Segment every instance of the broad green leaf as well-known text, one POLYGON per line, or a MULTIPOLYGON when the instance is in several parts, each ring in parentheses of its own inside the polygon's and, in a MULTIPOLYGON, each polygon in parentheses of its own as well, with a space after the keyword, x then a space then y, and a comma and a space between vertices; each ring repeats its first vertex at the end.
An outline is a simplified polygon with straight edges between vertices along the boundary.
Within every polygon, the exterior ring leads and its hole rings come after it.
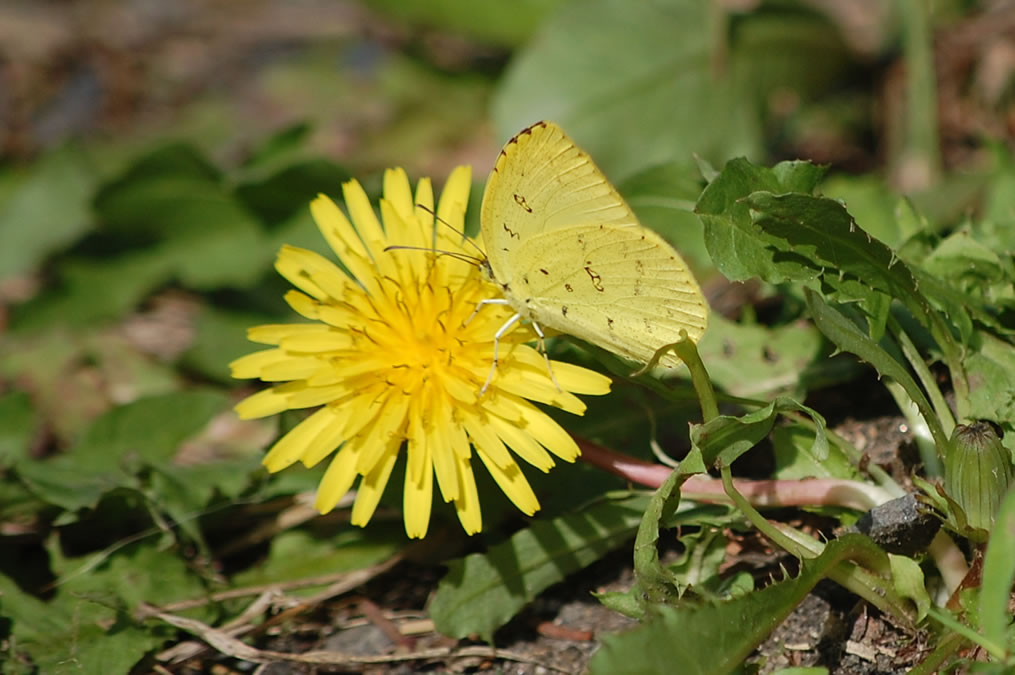
POLYGON ((228 191, 217 171, 196 150, 184 145, 174 145, 153 152, 138 159, 122 176, 106 185, 96 197, 95 208, 104 227, 129 242, 149 245, 163 264, 168 266, 186 284, 202 290, 226 285, 245 286, 256 281, 273 252, 266 250, 266 241, 259 222, 247 208, 228 191))
POLYGON ((706 364, 713 382, 717 387, 732 395, 751 398, 769 398, 780 393, 802 398, 805 393, 805 372, 825 361, 820 333, 807 323, 799 322, 772 327, 757 324, 735 323, 713 312, 708 330, 698 346, 701 357, 706 364))
POLYGON ((95 421, 76 445, 67 452, 49 459, 26 459, 16 465, 17 474, 39 496, 47 501, 70 511, 94 506, 105 493, 118 487, 139 488, 137 474, 145 465, 167 463, 177 451, 181 442, 201 429, 213 416, 227 407, 228 399, 222 394, 210 391, 191 390, 143 399, 110 411, 95 421))
POLYGON ((494 632, 546 588, 588 565, 631 539, 641 520, 645 502, 644 497, 626 500, 601 502, 576 513, 545 521, 538 521, 482 554, 476 554, 450 561, 448 574, 442 579, 428 610, 439 632, 455 638, 477 633, 490 643, 494 632))
POLYGON ((38 265, 46 256, 70 244, 91 226, 91 217, 88 200, 97 178, 96 174, 87 157, 72 145, 48 153, 23 173, 13 190, 0 203, 0 280, 28 272, 38 265))
POLYGON ((824 170, 808 163, 783 163, 772 169, 754 166, 745 159, 739 158, 728 161, 719 176, 712 180, 699 197, 695 210, 703 222, 705 243, 709 253, 721 273, 732 281, 742 281, 755 277, 775 283, 788 280, 807 281, 816 278, 820 271, 803 256, 784 255, 775 260, 766 242, 757 235, 749 207, 743 200, 754 192, 767 191, 775 193, 794 192, 809 194, 821 178, 824 170))
POLYGON ((590 662, 589 669, 591 674, 622 673, 633 675, 673 672, 674 664, 679 664, 679 673, 690 675, 713 675, 735 672, 745 659, 792 611, 830 570, 845 559, 883 560, 886 555, 863 535, 846 535, 827 544, 823 553, 816 558, 802 561, 801 570, 797 577, 775 583, 761 590, 738 597, 724 603, 697 608, 660 605, 641 626, 625 633, 603 637, 603 645, 590 662))
POLYGON ((798 424, 789 424, 775 428, 771 435, 775 465, 772 478, 787 480, 813 478, 829 478, 856 479, 860 477, 856 469, 838 446, 829 445, 827 457, 819 458, 813 454, 814 432, 798 424))
POLYGON ((923 572, 918 562, 909 557, 892 554, 888 554, 892 580, 894 588, 901 597, 912 600, 917 610, 915 617, 917 621, 922 621, 926 616, 931 604, 923 572))
POLYGON ((964 361, 969 383, 969 416, 974 419, 986 419, 1001 423, 1015 421, 1015 389, 1012 384, 1015 380, 1015 345, 985 332, 979 332, 974 343, 975 351, 968 352, 964 361))
POLYGON ((721 6, 696 0, 619 3, 612 0, 569 1, 550 17, 526 48, 516 55, 493 101, 493 115, 499 134, 505 139, 541 118, 560 123, 614 180, 622 180, 644 169, 672 161, 690 162, 695 153, 713 161, 741 154, 757 155, 762 149, 760 118, 771 91, 790 90, 805 99, 831 86, 849 68, 848 55, 834 27, 816 15, 798 11, 763 10, 730 18, 721 6))

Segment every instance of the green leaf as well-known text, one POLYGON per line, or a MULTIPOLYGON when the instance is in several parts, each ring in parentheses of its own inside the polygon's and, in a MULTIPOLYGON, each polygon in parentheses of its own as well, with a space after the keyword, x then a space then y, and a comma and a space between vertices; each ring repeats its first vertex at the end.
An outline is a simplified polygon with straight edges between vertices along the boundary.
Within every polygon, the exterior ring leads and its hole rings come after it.
POLYGON ((775 260, 766 242, 759 237, 748 206, 743 200, 754 192, 767 191, 775 193, 790 192, 811 193, 824 171, 808 162, 783 163, 772 169, 754 166, 745 159, 739 158, 728 161, 719 176, 712 180, 699 197, 695 210, 703 222, 705 244, 712 259, 721 273, 732 281, 743 281, 756 276, 774 283, 790 280, 805 281, 816 278, 819 271, 802 256, 784 255, 775 260))
POLYGON ((50 545, 50 555, 57 570, 67 575, 52 600, 45 602, 28 594, 6 577, 0 574, 0 590, 4 603, 4 613, 12 622, 13 648, 43 673, 128 673, 149 652, 166 642, 174 633, 161 625, 141 626, 135 623, 128 612, 143 601, 158 604, 201 596, 204 590, 199 580, 176 555, 141 546, 131 547, 97 568, 91 568, 91 557, 64 559, 59 552, 59 545, 50 545), (79 573, 83 567, 88 567, 88 573, 79 573))
POLYGON ((236 188, 236 196, 264 222, 271 224, 281 223, 300 209, 306 209, 309 203, 320 193, 341 197, 341 184, 350 179, 350 175, 345 169, 325 159, 316 158, 306 160, 284 167, 276 173, 264 178, 243 183, 236 188))
POLYGON ((815 292, 805 289, 807 302, 812 317, 819 330, 834 344, 841 350, 852 353, 871 364, 881 376, 888 377, 896 381, 905 389, 906 393, 917 406, 933 436, 939 457, 943 457, 949 441, 929 400, 906 368, 846 317, 828 304, 815 292))
POLYGON ((135 243, 157 243, 155 249, 160 257, 184 283, 199 289, 215 288, 226 285, 245 286, 257 280, 274 251, 266 250, 266 241, 259 222, 226 188, 216 170, 195 150, 187 146, 175 145, 152 152, 137 160, 121 177, 105 186, 95 198, 95 208, 105 228, 135 243))
POLYGON ((820 191, 824 196, 842 202, 857 222, 862 224, 865 231, 892 248, 898 248, 902 243, 916 232, 912 230, 904 230, 903 225, 909 222, 897 217, 896 208, 899 203, 899 197, 891 192, 882 179, 875 175, 850 176, 836 175, 822 182, 820 191))
POLYGON ((270 551, 266 560, 234 576, 231 582, 236 586, 247 586, 282 582, 363 569, 379 563, 388 558, 404 546, 405 540, 401 525, 396 523, 389 527, 376 523, 367 528, 348 527, 325 537, 316 536, 298 529, 280 533, 272 538, 270 551))
POLYGON ((39 420, 28 393, 15 391, 0 396, 0 469, 6 469, 18 461, 28 457, 31 444, 37 431, 39 420))
POLYGON ((775 464, 772 477, 777 479, 794 480, 809 478, 825 478, 860 479, 860 474, 838 446, 830 446, 826 457, 820 458, 813 454, 814 431, 797 424, 789 424, 775 428, 771 435, 775 464))
POLYGON ((15 308, 11 328, 24 333, 40 332, 61 324, 76 327, 101 320, 118 318, 138 305, 150 293, 170 280, 172 276, 172 263, 158 252, 145 250, 107 256, 102 259, 72 258, 60 265, 59 285, 41 296, 15 308))
POLYGON ((900 596, 912 600, 917 609, 916 620, 921 621, 925 618, 931 605, 931 601, 927 589, 923 572, 919 564, 914 559, 904 556, 892 554, 888 554, 893 587, 900 596))
POLYGON ((996 516, 984 558, 982 583, 979 594, 979 620, 983 636, 990 642, 1002 648, 1011 644, 1009 631, 1012 618, 1008 608, 1010 593, 1015 576, 1015 537, 1010 536, 1015 530, 1015 488, 1011 488, 1007 493, 996 516))
POLYGON ((236 358, 257 350, 258 346, 247 340, 246 333, 248 328, 258 325, 278 322, 278 317, 262 314, 235 312, 211 306, 203 306, 194 318, 194 340, 191 347, 180 356, 180 365, 185 369, 223 383, 235 383, 230 374, 228 364, 236 358))
POLYGON ((717 387, 732 395, 751 398, 768 398, 779 393, 801 398, 805 395, 806 374, 809 369, 825 361, 821 334, 813 327, 801 322, 772 327, 751 323, 734 323, 713 312, 709 327, 698 347, 702 360, 708 365, 709 375, 717 387))
POLYGON ((1015 379, 1015 345, 985 332, 979 332, 974 343, 975 351, 968 351, 964 362, 969 382, 969 416, 974 419, 986 419, 1001 423, 1015 421, 1015 389, 1011 386, 1015 379))
POLYGON ((493 101, 493 116, 498 130, 505 139, 539 119, 551 119, 561 124, 614 180, 622 180, 646 168, 674 161, 690 162, 694 153, 714 161, 741 154, 758 154, 762 151, 761 119, 765 103, 772 91, 787 89, 805 98, 830 87, 849 68, 847 51, 833 26, 816 15, 798 11, 763 10, 737 16, 735 24, 718 5, 690 0, 625 3, 604 0, 566 3, 552 16, 510 66, 493 101))
POLYGON ((88 200, 97 177, 85 156, 71 145, 61 149, 47 153, 22 176, 13 193, 0 204, 0 280, 30 271, 47 256, 73 242, 92 225, 88 200))
POLYGON ((803 560, 799 575, 721 604, 695 608, 660 605, 641 626, 622 634, 604 636, 602 648, 590 660, 589 670, 591 674, 622 673, 633 675, 673 672, 674 664, 679 664, 679 673, 709 675, 734 672, 744 660, 792 611, 831 569, 847 558, 883 560, 885 554, 863 535, 846 535, 827 544, 823 553, 818 558, 803 560))
POLYGON ((752 448, 769 434, 778 415, 785 412, 802 412, 812 417, 818 431, 812 438, 810 453, 821 462, 828 457, 829 450, 827 438, 824 433, 825 425, 823 417, 815 411, 787 397, 779 397, 764 407, 739 417, 721 415, 701 425, 692 425, 690 437, 693 448, 699 450, 706 465, 710 466, 718 461, 727 466, 732 464, 738 457, 752 448))
POLYGON ((45 460, 27 459, 16 464, 16 472, 34 493, 47 501, 70 511, 94 506, 104 494, 118 487, 138 488, 137 474, 145 465, 167 463, 177 451, 181 442, 197 432, 228 405, 228 398, 219 392, 191 390, 147 398, 113 409, 93 422, 78 443, 66 453, 45 460))
POLYGON ((631 539, 641 520, 645 502, 644 497, 598 503, 578 513, 566 515, 549 521, 538 521, 482 554, 475 554, 449 562, 449 572, 441 582, 428 609, 439 632, 454 637, 463 637, 477 632, 485 641, 492 642, 493 632, 549 586, 562 580, 568 575, 583 568, 631 539))
MULTIPOLYGON (((752 233, 772 251, 773 259, 783 256, 802 256, 819 271, 824 284, 834 290, 830 297, 845 302, 859 299, 869 317, 882 319, 880 324, 871 324, 872 336, 878 340, 883 333, 884 320, 887 316, 887 299, 898 298, 926 326, 930 325, 932 312, 925 298, 918 292, 915 278, 907 265, 898 260, 894 252, 861 229, 841 204, 833 200, 798 194, 774 194, 766 192, 758 192, 746 197, 745 202, 752 210, 752 219, 756 228, 752 233)), ((782 280, 767 279, 774 283, 782 280)))

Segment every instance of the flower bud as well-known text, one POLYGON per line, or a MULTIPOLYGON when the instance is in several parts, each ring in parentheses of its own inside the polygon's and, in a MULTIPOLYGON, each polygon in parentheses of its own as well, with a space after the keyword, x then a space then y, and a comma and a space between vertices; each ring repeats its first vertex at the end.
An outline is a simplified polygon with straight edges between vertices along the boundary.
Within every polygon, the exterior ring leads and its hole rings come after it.
POLYGON ((995 514, 1013 479, 1012 457, 1002 443, 991 425, 985 422, 975 422, 969 425, 957 425, 952 434, 950 451, 945 460, 944 480, 946 492, 963 510, 969 526, 989 531, 993 525, 995 514))

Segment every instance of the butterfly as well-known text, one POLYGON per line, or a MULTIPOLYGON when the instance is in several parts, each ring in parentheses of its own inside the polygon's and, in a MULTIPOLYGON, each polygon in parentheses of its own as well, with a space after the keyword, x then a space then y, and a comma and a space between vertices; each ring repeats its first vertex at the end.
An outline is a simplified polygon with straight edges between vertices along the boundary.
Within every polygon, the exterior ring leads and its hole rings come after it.
MULTIPOLYGON (((505 144, 486 184, 481 210, 481 230, 487 258, 482 263, 485 272, 500 288, 504 298, 485 302, 511 305, 516 314, 497 332, 498 339, 518 320, 529 321, 542 338, 544 327, 571 335, 633 361, 647 364, 661 347, 680 341, 682 329, 696 343, 707 327, 709 308, 687 264, 666 240, 640 223, 633 211, 592 160, 553 122, 541 121, 525 129, 505 144)), ((658 363, 675 367, 681 360, 669 350, 658 363)))

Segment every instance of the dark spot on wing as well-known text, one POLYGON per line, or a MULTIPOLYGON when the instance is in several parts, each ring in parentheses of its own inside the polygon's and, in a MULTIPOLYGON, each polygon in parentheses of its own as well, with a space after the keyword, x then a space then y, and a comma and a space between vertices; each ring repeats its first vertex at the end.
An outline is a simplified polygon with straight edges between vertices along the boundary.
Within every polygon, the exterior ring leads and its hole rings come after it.
POLYGON ((526 200, 524 196, 517 193, 513 193, 514 201, 528 213, 533 213, 533 209, 528 205, 526 200))
POLYGON ((569 292, 573 292, 573 288, 570 283, 565 283, 564 285, 565 289, 569 292))
POLYGON ((545 275, 549 275, 549 272, 544 268, 540 268, 539 271, 545 275))
POLYGON ((613 330, 614 319, 607 317, 607 323, 609 330, 613 330))
POLYGON ((565 305, 561 307, 561 311, 563 316, 566 317, 568 312, 568 307, 565 305))
POLYGON ((509 228, 506 223, 503 223, 502 226, 504 230, 508 233, 510 237, 516 239, 520 239, 520 235, 509 228))
MULTIPOLYGON (((601 276, 591 269, 587 264, 584 269, 590 277, 593 286, 597 291, 602 292, 604 291, 601 276)), ((586 261, 589 263, 592 261, 586 261)))

